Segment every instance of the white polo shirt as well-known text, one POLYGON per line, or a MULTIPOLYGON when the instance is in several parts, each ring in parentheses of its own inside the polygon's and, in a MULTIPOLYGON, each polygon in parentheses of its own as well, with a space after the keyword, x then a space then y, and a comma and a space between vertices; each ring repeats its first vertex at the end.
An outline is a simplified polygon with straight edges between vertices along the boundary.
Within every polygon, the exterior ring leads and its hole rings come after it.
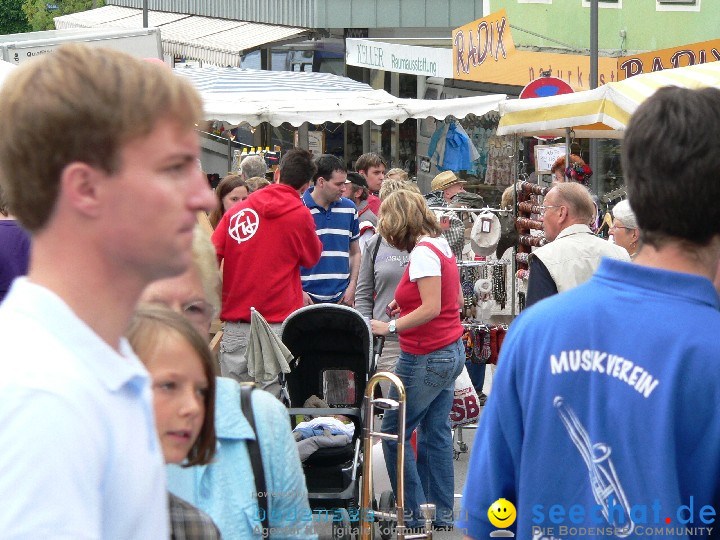
POLYGON ((3 538, 142 539, 165 539, 169 537, 167 503, 162 453, 155 430, 149 375, 126 341, 121 342, 121 355, 103 341, 54 293, 21 277, 15 281, 0 309, 0 502, 0 531, 3 538))

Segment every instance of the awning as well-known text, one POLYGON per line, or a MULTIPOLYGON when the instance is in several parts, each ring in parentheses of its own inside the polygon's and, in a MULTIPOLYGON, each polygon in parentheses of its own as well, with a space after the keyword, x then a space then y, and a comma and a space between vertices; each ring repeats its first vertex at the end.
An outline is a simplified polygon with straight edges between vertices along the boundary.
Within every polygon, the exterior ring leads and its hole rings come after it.
POLYGON ((676 86, 688 88, 720 87, 720 61, 705 64, 664 70, 635 76, 619 82, 612 82, 591 90, 549 97, 507 101, 500 105, 501 120, 497 131, 498 135, 515 134, 539 135, 546 134, 564 135, 566 128, 572 128, 576 136, 586 138, 621 138, 631 116, 640 104, 660 88, 666 86, 676 86))
POLYGON ((324 73, 273 71, 208 67, 204 68, 177 68, 175 72, 189 79, 200 92, 204 102, 206 119, 224 121, 234 125, 244 122, 255 125, 267 122, 275 126, 286 122, 298 127, 305 122, 316 124, 327 122, 341 123, 347 121, 359 124, 369 121, 380 124, 388 120, 402 122, 410 118, 421 119, 431 117, 441 120, 451 115, 459 119, 471 114, 480 116, 498 108, 498 104, 507 98, 504 94, 441 100, 400 99, 382 90, 373 90, 369 85, 346 78, 324 73))
MULTIPOLYGON (((216 65, 240 67, 243 55, 268 45, 306 39, 312 30, 305 28, 289 27, 224 19, 212 18, 176 13, 148 11, 148 25, 160 29, 164 54, 180 56, 216 65)), ((74 28, 142 28, 142 10, 116 6, 107 6, 99 8, 57 17, 54 20, 57 29, 74 28)))

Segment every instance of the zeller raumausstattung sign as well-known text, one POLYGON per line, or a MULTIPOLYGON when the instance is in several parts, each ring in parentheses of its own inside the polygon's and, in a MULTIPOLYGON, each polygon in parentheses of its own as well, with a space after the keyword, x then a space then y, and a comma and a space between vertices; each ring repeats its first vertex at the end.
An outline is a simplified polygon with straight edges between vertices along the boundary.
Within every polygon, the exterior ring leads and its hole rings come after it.
POLYGON ((346 41, 346 64, 366 68, 416 75, 447 78, 452 78, 452 49, 395 44, 367 39, 349 38, 346 41))

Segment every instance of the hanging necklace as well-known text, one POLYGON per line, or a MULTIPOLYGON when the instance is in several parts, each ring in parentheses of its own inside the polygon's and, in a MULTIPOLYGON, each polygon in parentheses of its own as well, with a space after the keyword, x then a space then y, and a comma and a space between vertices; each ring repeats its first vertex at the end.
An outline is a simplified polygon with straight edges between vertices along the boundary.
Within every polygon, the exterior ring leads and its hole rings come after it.
POLYGON ((506 299, 505 268, 500 265, 495 265, 492 270, 493 278, 493 295, 496 302, 500 305, 501 309, 505 309, 506 299))

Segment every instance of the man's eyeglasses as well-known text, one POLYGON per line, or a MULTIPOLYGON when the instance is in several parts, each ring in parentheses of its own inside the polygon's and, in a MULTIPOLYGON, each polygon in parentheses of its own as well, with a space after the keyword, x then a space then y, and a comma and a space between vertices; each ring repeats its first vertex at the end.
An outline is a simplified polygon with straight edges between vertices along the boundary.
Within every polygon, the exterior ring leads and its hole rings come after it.
POLYGON ((199 301, 189 303, 182 306, 183 314, 189 319, 207 322, 211 320, 215 315, 215 308, 207 302, 201 300, 199 301))
POLYGON ((634 228, 623 226, 615 225, 613 224, 610 228, 609 226, 609 230, 618 229, 623 229, 627 230, 630 229, 630 230, 634 229, 634 228))
POLYGON ((538 209, 540 214, 544 214, 546 210, 547 209, 556 208, 560 208, 564 206, 562 205, 545 205, 541 206, 538 206, 537 209, 538 209))

